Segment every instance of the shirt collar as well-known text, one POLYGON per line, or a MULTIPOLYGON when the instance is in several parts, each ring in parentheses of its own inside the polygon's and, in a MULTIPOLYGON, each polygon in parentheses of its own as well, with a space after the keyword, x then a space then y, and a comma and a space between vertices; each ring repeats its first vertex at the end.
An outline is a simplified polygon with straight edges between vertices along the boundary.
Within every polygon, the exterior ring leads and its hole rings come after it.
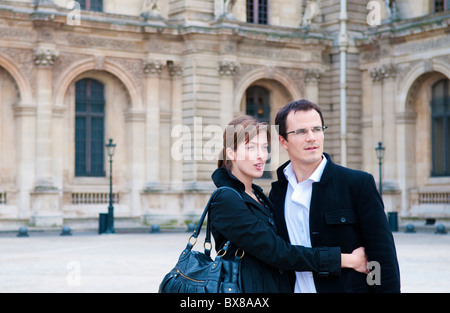
MULTIPOLYGON (((319 182, 321 178, 328 160, 327 159, 326 157, 322 155, 322 160, 318 167, 316 169, 311 175, 308 179, 308 180, 312 180, 314 182, 319 182)), ((283 170, 284 174, 286 178, 293 186, 297 185, 297 179, 292 167, 292 163, 289 163, 283 170)))

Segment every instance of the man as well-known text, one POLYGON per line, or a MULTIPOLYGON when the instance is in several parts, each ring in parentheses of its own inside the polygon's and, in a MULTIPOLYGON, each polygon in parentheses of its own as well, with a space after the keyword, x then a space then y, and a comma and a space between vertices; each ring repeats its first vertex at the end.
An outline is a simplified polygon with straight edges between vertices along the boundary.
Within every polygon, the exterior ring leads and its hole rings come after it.
POLYGON ((273 182, 270 197, 274 206, 274 215, 280 237, 293 244, 312 247, 329 246, 340 246, 343 253, 349 253, 361 246, 365 247, 369 261, 375 261, 372 273, 379 277, 368 276, 352 270, 343 269, 340 277, 333 277, 324 272, 314 275, 310 272, 297 272, 291 275, 294 292, 400 292, 400 279, 398 263, 392 234, 389 228, 382 200, 377 190, 373 176, 367 173, 346 168, 334 164, 328 154, 323 153, 324 133, 325 128, 321 109, 315 104, 306 100, 300 100, 288 104, 279 111, 274 122, 279 126, 279 142, 288 153, 290 160, 277 169, 278 181, 273 182))

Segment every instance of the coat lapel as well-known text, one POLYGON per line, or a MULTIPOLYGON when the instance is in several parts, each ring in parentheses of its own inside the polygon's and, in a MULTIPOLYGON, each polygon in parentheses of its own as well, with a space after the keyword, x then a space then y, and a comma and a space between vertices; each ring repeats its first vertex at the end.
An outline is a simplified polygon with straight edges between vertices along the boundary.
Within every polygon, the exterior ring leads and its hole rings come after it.
POLYGON ((273 204, 275 221, 277 225, 279 237, 280 235, 285 241, 290 242, 287 228, 285 220, 285 209, 284 211, 285 204, 285 200, 287 188, 287 180, 282 181, 277 181, 272 183, 271 198, 273 204))
POLYGON ((309 220, 310 226, 311 243, 313 247, 321 244, 319 239, 321 234, 320 233, 324 225, 324 213, 333 210, 340 210, 341 204, 337 201, 338 197, 336 191, 332 174, 336 166, 332 161, 330 156, 325 153, 324 154, 328 161, 321 178, 319 182, 313 183, 310 207, 310 216, 309 220))
MULTIPOLYGON (((332 174, 334 165, 329 154, 325 153, 324 154, 328 161, 323 173, 320 181, 313 184, 310 207, 310 226, 311 242, 314 247, 315 236, 319 235, 319 230, 321 222, 321 218, 323 209, 320 204, 323 203, 321 196, 327 194, 322 191, 333 184, 332 179, 332 174)), ((288 182, 284 175, 283 170, 290 163, 288 161, 277 169, 278 180, 272 183, 271 199, 274 207, 274 215, 278 228, 279 235, 286 241, 290 242, 285 219, 285 201, 288 184, 288 182)), ((327 193, 328 197, 334 197, 336 196, 327 193)))
POLYGON ((311 213, 316 212, 323 211, 323 203, 335 204, 336 201, 332 201, 336 198, 335 189, 333 185, 333 178, 332 173, 336 165, 332 161, 330 156, 326 152, 324 154, 328 161, 321 178, 319 182, 313 183, 313 188, 311 197, 310 210, 310 226, 311 224, 311 213))

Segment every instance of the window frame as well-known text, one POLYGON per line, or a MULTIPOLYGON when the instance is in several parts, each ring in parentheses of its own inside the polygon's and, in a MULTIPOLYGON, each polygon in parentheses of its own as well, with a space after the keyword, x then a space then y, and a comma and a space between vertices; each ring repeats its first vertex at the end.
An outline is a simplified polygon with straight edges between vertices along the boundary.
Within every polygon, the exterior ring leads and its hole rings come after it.
POLYGON ((101 0, 78 0, 79 3, 82 10, 98 12, 103 12, 103 1, 101 0))
POLYGON ((450 176, 450 80, 443 78, 432 85, 431 89, 432 96, 430 105, 431 115, 431 177, 446 177, 450 176), (435 104, 441 95, 435 95, 435 88, 443 82, 443 113, 435 112, 435 104), (442 147, 444 155, 442 160, 443 164, 436 164, 436 158, 435 156, 437 147, 442 147), (436 134, 436 124, 440 119, 442 123, 442 134, 436 134), (442 167, 444 171, 438 171, 438 167, 442 167))
POLYGON ((80 80, 75 83, 75 134, 74 138, 75 142, 75 177, 106 177, 105 162, 105 111, 106 107, 105 94, 105 88, 104 84, 97 80, 90 78, 86 78, 80 80), (100 142, 97 147, 96 151, 93 151, 93 120, 97 120, 101 118, 101 134, 97 137, 101 138, 100 142), (79 130, 77 124, 77 119, 84 119, 85 123, 84 138, 78 137, 79 130), (77 85, 84 81, 86 84, 85 93, 85 97, 79 97, 79 93, 77 90, 77 85), (83 154, 77 150, 78 142, 81 142, 82 147, 84 148, 84 158, 76 163, 79 158, 79 154, 83 154), (100 105, 102 110, 101 112, 93 112, 92 107, 94 104, 100 105), (101 92, 101 96, 98 100, 91 96, 95 92, 101 92), (102 169, 96 171, 92 169, 93 164, 99 164, 98 168, 102 169), (102 88, 94 92, 92 88, 97 85, 102 88), (86 106, 84 111, 82 111, 77 108, 82 105, 86 106), (96 153, 100 155, 97 158, 93 155, 96 153), (80 170, 80 166, 84 166, 84 169, 80 170))
POLYGON ((450 0, 443 0, 442 6, 443 4, 443 9, 438 11, 436 10, 437 4, 437 0, 435 0, 432 2, 433 8, 433 13, 439 13, 448 11, 450 6, 450 0))
POLYGON ((270 90, 262 86, 254 85, 247 88, 245 95, 246 95, 246 114, 253 116, 261 122, 271 123, 270 122, 271 109, 270 104, 270 90), (249 108, 249 98, 253 97, 253 102, 254 108, 249 108), (265 112, 265 110, 268 110, 268 114, 265 112), (260 99, 262 103, 258 103, 260 99), (255 114, 252 113, 254 110, 255 114), (262 113, 259 111, 262 110, 262 113))
POLYGON ((255 24, 260 25, 269 25, 269 0, 247 0, 246 5, 247 23, 255 24), (250 15, 248 14, 251 9, 254 12, 250 15), (261 12, 264 8, 265 12, 261 12), (262 14, 262 18, 260 18, 261 13, 262 14))

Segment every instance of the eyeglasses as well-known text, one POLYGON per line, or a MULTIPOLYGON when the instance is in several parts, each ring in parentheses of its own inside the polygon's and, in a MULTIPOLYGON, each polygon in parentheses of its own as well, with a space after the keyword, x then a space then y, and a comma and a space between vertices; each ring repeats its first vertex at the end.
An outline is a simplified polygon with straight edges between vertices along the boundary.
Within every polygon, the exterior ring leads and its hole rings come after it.
POLYGON ((286 133, 286 136, 292 133, 299 136, 306 136, 310 130, 314 135, 315 135, 325 132, 323 131, 329 127, 325 126, 317 126, 309 129, 303 128, 305 129, 299 129, 292 131, 286 133))

